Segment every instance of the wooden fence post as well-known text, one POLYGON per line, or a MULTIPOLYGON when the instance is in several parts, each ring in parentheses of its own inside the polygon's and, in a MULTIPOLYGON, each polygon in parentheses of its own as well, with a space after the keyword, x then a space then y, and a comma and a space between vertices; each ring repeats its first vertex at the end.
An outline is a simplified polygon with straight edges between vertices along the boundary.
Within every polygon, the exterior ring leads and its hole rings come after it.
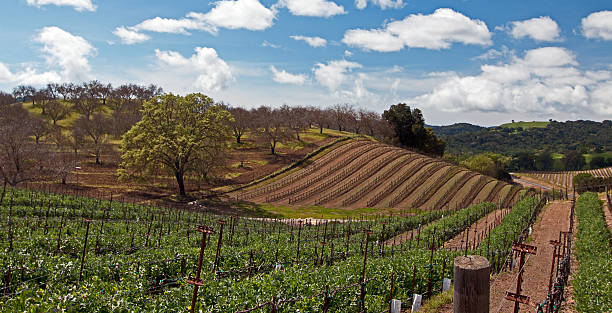
POLYGON ((489 283, 490 265, 487 259, 481 256, 468 255, 470 256, 460 256, 454 259, 454 290, 453 299, 454 313, 488 313, 489 309, 490 281, 489 283))

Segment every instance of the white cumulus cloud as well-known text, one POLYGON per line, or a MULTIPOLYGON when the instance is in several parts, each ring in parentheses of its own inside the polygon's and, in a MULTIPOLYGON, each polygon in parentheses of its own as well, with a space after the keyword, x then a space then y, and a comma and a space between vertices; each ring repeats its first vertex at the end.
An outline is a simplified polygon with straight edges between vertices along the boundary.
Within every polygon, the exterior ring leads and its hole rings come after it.
MULTIPOLYGON (((403 0, 369 0, 372 4, 378 6, 382 9, 398 9, 404 7, 404 5, 403 0)), ((355 0, 355 5, 357 9, 362 10, 366 8, 368 0, 355 0)))
POLYGON ((132 30, 122 26, 123 27, 117 27, 113 33, 113 34, 117 36, 121 39, 122 43, 130 45, 132 44, 141 43, 147 41, 151 39, 150 36, 147 35, 134 30, 132 30))
POLYGON ((529 37, 537 41, 559 41, 560 28, 556 22, 547 16, 541 16, 541 17, 520 21, 515 21, 511 22, 508 31, 511 36, 518 39, 529 37))
POLYGON ((218 91, 227 88, 234 79, 229 65, 222 59, 218 55, 215 49, 206 47, 195 47, 195 53, 188 58, 185 57, 178 52, 172 51, 163 51, 156 49, 155 53, 163 68, 173 74, 191 79, 193 87, 200 89, 205 92, 218 91))
POLYGON ((190 12, 182 18, 176 19, 172 18, 156 17, 145 20, 134 26, 129 27, 121 26, 116 28, 114 34, 121 38, 123 44, 131 44, 143 42, 150 38, 141 32, 143 31, 163 33, 180 34, 189 35, 191 31, 205 31, 215 35, 218 31, 218 28, 237 29, 245 29, 255 31, 265 30, 273 25, 276 15, 276 11, 263 6, 258 0, 222 0, 214 3, 214 7, 208 13, 190 12))
POLYGON ((53 26, 43 28, 35 38, 35 41, 43 44, 42 51, 47 64, 51 66, 57 66, 61 68, 61 76, 63 80, 72 81, 86 81, 89 77, 90 67, 88 58, 94 55, 96 51, 94 47, 86 40, 82 37, 74 35, 58 27, 53 26))
POLYGON ((322 0, 280 0, 278 4, 281 7, 285 7, 294 15, 300 16, 323 17, 328 18, 333 16, 347 13, 342 5, 339 5, 332 1, 322 0))
POLYGON ((595 39, 612 40, 612 11, 602 11, 593 13, 582 19, 581 25, 584 36, 591 39, 595 39))
POLYGON ((272 71, 273 75, 273 80, 276 82, 284 84, 289 84, 302 85, 306 82, 308 78, 305 74, 291 74, 284 70, 280 70, 280 71, 273 66, 270 66, 270 70, 272 71))
POLYGON ((96 10, 97 6, 92 3, 91 0, 27 0, 27 4, 33 6, 40 7, 45 5, 68 6, 72 6, 75 10, 80 11, 92 11, 92 12, 96 10))
POLYGON ((552 114, 562 112, 578 112, 589 111, 599 114, 612 114, 612 93, 609 88, 612 84, 610 80, 610 71, 605 70, 597 72, 583 72, 575 67, 579 65, 573 53, 567 49, 555 47, 545 47, 527 51, 523 58, 514 57, 512 61, 502 64, 481 66, 481 74, 462 76, 451 72, 442 83, 431 92, 414 98, 410 102, 448 112, 508 112, 552 114))
POLYGON ((363 49, 384 52, 399 51, 405 47, 435 49, 449 49, 453 42, 486 46, 492 44, 491 35, 486 24, 482 21, 473 19, 451 9, 441 8, 429 15, 417 14, 412 14, 402 20, 389 23, 384 28, 367 30, 361 29, 351 29, 345 32, 342 42, 350 46, 358 47, 363 49))
POLYGON ((157 17, 145 20, 135 26, 128 28, 134 31, 146 31, 162 33, 183 34, 190 34, 189 31, 196 30, 213 31, 212 27, 204 23, 200 18, 200 13, 191 12, 184 18, 178 19, 174 19, 157 17))
POLYGON ((215 7, 207 13, 202 15, 201 19, 216 27, 221 27, 231 29, 238 29, 242 28, 254 31, 264 30, 272 26, 276 15, 274 11, 264 6, 257 0, 223 0, 215 3, 215 7))
POLYGON ((4 63, 0 62, 0 84, 27 85, 41 86, 45 85, 49 83, 56 83, 62 80, 59 74, 55 72, 51 71, 39 73, 34 69, 30 67, 27 67, 20 71, 13 73, 4 63))
POLYGON ((313 47, 325 47, 327 43, 327 40, 318 36, 312 37, 298 35, 294 35, 289 37, 293 39, 300 41, 300 40, 305 42, 309 45, 313 47))
POLYGON ((363 66, 359 63, 343 60, 334 60, 336 61, 331 61, 326 64, 321 63, 317 63, 313 70, 315 78, 320 85, 327 87, 331 91, 335 91, 341 86, 345 79, 348 72, 355 68, 360 68, 363 66))

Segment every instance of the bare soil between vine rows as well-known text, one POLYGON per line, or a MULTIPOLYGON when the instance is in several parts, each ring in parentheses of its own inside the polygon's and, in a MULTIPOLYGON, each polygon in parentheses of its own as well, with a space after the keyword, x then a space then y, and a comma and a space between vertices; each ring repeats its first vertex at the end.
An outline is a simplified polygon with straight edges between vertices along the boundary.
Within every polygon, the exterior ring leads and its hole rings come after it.
MULTIPOLYGON (((494 211, 483 217, 473 224, 468 228, 462 232, 446 242, 442 247, 449 249, 454 249, 456 248, 461 249, 465 247, 466 232, 470 232, 468 239, 470 243, 470 248, 474 238, 474 230, 476 230, 476 236, 480 235, 481 238, 483 238, 488 234, 487 229, 491 224, 495 225, 497 219, 503 215, 502 210, 494 210, 494 211)), ((476 244, 478 247, 478 238, 476 244)))
MULTIPOLYGON (((569 227, 569 218, 571 207, 571 202, 565 201, 555 201, 548 205, 541 213, 533 228, 528 244, 537 247, 537 254, 529 257, 524 269, 522 289, 522 294, 530 297, 531 305, 520 304, 520 311, 534 311, 535 305, 543 301, 546 297, 552 259, 553 247, 548 241, 559 239, 559 231, 567 231, 569 227)), ((514 303, 504 299, 506 291, 516 292, 516 279, 518 272, 518 267, 511 272, 504 273, 495 278, 491 285, 490 312, 513 312, 514 303)))
MULTIPOLYGON (((529 257, 525 266, 523 277, 522 294, 530 297, 531 305, 520 304, 520 312, 531 312, 535 311, 535 305, 543 301, 547 294, 547 290, 552 259, 553 247, 548 241, 558 239, 560 231, 567 231, 569 226, 569 216, 571 208, 571 202, 567 201, 555 201, 548 205, 541 213, 533 228, 528 244, 537 247, 537 254, 529 257)), ((506 291, 516 292, 516 280, 518 272, 518 266, 510 272, 506 272, 496 276, 492 277, 490 293, 490 313, 508 313, 513 312, 514 303, 504 299, 506 291)), ((440 312, 451 313, 453 312, 452 304, 448 304, 439 309, 440 312)))

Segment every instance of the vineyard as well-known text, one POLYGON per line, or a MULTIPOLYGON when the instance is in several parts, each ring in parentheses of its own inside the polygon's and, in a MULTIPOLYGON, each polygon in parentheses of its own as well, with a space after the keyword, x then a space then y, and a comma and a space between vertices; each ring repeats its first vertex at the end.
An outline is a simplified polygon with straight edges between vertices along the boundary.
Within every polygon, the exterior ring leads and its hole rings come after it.
MULTIPOLYGON (((576 248, 576 256, 579 267, 573 282, 576 295, 576 307, 579 312, 609 312, 612 308, 612 260, 611 256, 612 250, 612 236, 609 228, 607 227, 602 209, 602 204, 596 193, 584 193, 576 203, 576 212, 578 223, 578 228, 576 248)), ((610 195, 606 194, 608 201, 610 195)))
MULTIPOLYGON (((523 193, 520 188, 465 169, 446 162, 403 149, 365 139, 353 139, 338 141, 302 165, 282 174, 230 193, 231 197, 237 200, 284 205, 304 206, 311 205, 329 207, 356 208, 370 207, 385 208, 407 208, 440 210, 454 208, 461 208, 484 202, 494 202, 503 207, 508 207, 515 203, 523 193)), ((534 191, 526 191, 532 195, 534 191)))
POLYGON ((570 192, 573 188, 573 180, 574 176, 580 173, 589 173, 596 177, 612 177, 612 166, 607 168, 595 169, 590 170, 576 171, 552 172, 537 172, 517 173, 516 175, 529 181, 532 180, 537 183, 543 183, 546 185, 556 189, 566 189, 570 192))
POLYGON ((81 197, 8 188, 1 198, 0 259, 0 307, 9 312, 47 312, 61 308, 67 311, 92 312, 128 311, 183 312, 190 308, 207 312, 295 311, 306 312, 352 312, 366 310, 379 313, 388 309, 390 299, 402 299, 405 306, 411 303, 413 293, 429 298, 443 289, 443 278, 452 277, 452 261, 457 254, 472 253, 487 256, 496 272, 512 268, 510 248, 512 242, 526 238, 526 231, 544 202, 527 196, 512 209, 500 209, 495 203, 484 203, 460 209, 427 211, 418 215, 401 215, 377 216, 359 220, 331 220, 316 224, 297 220, 255 219, 215 215, 199 211, 171 209, 81 197), (490 214, 496 215, 496 223, 473 232, 467 231, 473 223, 490 214), (466 232, 465 244, 452 248, 444 248, 444 243, 466 232))

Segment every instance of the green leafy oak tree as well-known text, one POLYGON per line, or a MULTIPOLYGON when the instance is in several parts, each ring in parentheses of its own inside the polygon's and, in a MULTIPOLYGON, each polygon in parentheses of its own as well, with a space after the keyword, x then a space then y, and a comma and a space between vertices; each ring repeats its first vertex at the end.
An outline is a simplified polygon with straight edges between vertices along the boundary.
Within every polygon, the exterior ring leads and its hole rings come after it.
POLYGON ((120 176, 124 178, 145 173, 161 167, 167 171, 176 178, 180 195, 185 195, 184 176, 189 173, 201 175, 200 171, 204 168, 201 164, 210 164, 212 157, 219 155, 218 151, 227 149, 229 140, 232 134, 231 125, 233 118, 230 113, 218 105, 213 104, 213 100, 205 95, 198 93, 183 96, 168 94, 155 97, 143 105, 142 119, 137 123, 124 135, 121 147, 122 157, 120 176))
POLYGON ((425 126, 425 121, 421 111, 417 108, 411 110, 410 106, 404 103, 400 103, 396 105, 392 105, 389 109, 384 111, 382 116, 392 127, 396 135, 392 139, 395 143, 405 147, 414 148, 430 155, 441 157, 444 153, 445 145, 445 141, 436 137, 431 128, 425 126))

